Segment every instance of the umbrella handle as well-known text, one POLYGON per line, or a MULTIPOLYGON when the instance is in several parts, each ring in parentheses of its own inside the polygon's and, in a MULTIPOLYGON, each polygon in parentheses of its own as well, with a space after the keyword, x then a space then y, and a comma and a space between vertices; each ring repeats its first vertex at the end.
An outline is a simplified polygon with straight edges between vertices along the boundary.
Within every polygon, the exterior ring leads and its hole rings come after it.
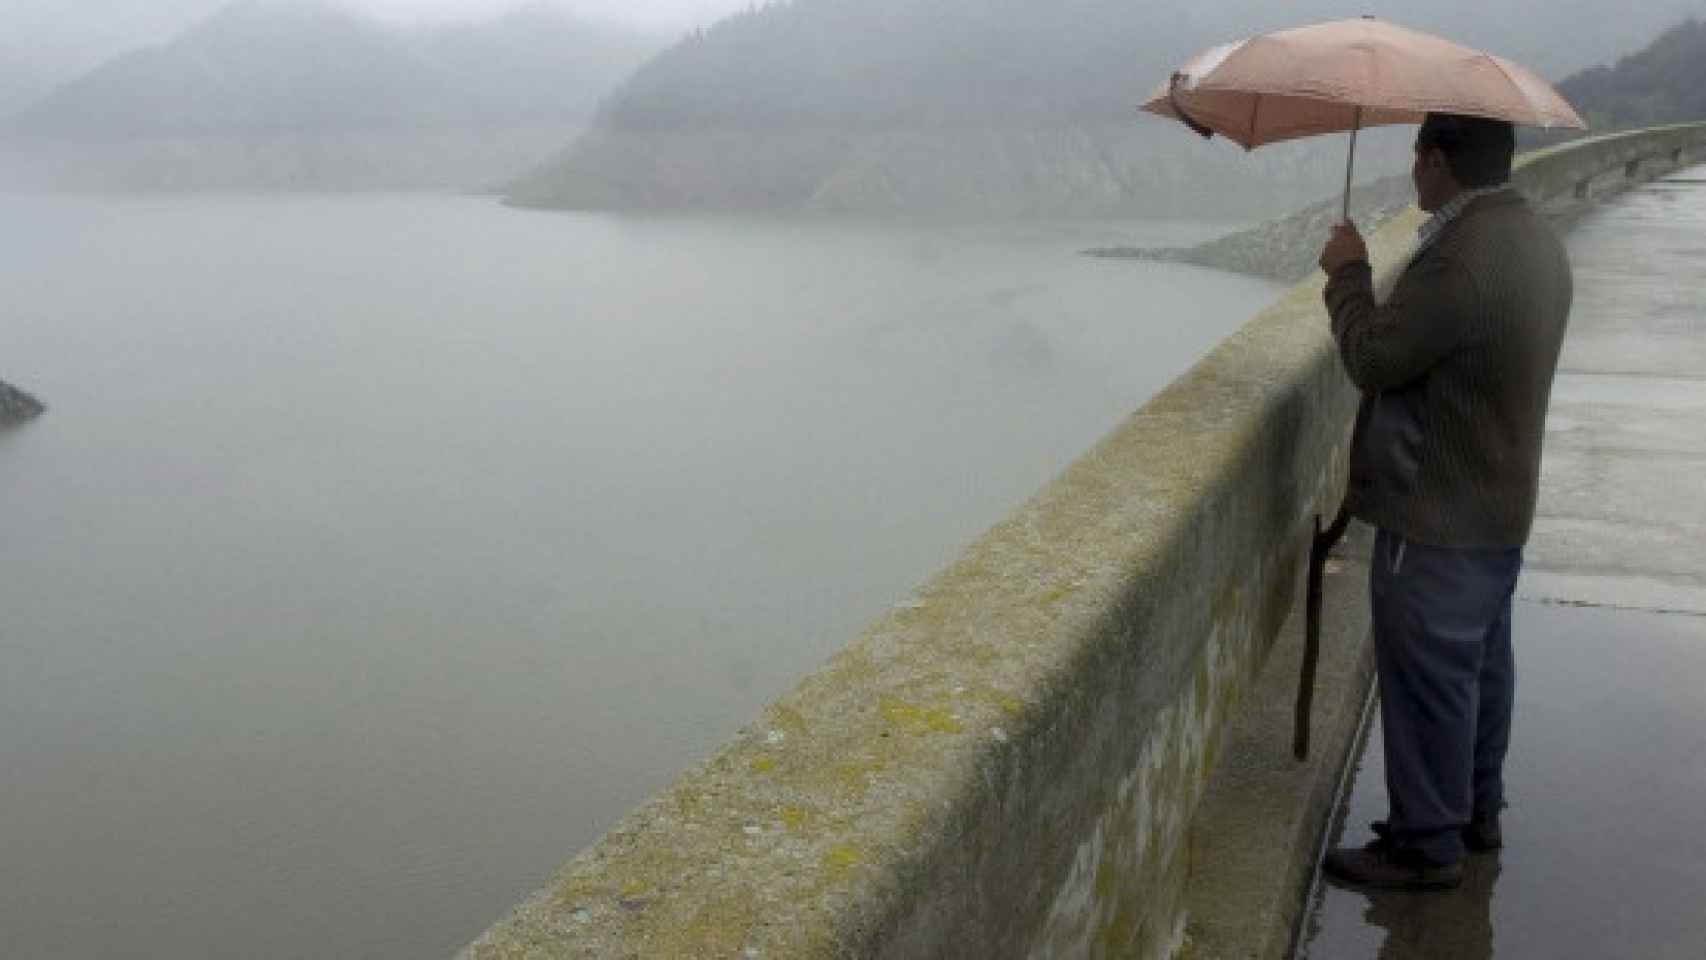
POLYGON ((1309 758, 1311 713, 1320 649, 1320 630, 1324 569, 1329 553, 1346 532, 1351 516, 1348 503, 1342 506, 1326 530, 1322 528, 1320 515, 1315 516, 1308 563, 1305 605, 1305 642, 1294 714, 1293 756, 1300 761, 1309 758))
POLYGON ((1356 108, 1354 125, 1350 133, 1349 150, 1343 199, 1342 223, 1350 224, 1350 197, 1355 158, 1356 144, 1362 118, 1362 106, 1356 108))
MULTIPOLYGON (((1347 495, 1342 501, 1337 514, 1325 530, 1321 526, 1321 517, 1318 513, 1314 519, 1314 531, 1309 550, 1305 607, 1305 641, 1294 718, 1294 755, 1299 761, 1307 759, 1310 745, 1310 718, 1320 646, 1320 627, 1324 570, 1328 556, 1344 535, 1352 518, 1351 504, 1347 495)), ((1352 447, 1363 435, 1370 416, 1370 399, 1366 397, 1359 405, 1352 431, 1352 447)))

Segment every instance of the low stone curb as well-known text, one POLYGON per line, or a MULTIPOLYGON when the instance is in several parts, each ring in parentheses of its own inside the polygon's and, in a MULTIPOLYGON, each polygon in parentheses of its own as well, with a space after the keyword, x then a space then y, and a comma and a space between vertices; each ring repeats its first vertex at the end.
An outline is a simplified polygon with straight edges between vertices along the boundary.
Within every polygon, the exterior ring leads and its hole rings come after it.
POLYGON ((1334 554, 1324 578, 1322 632, 1312 724, 1312 752, 1306 763, 1292 756, 1293 712, 1303 645, 1302 602, 1298 602, 1233 727, 1226 750, 1199 807, 1189 840, 1189 872, 1185 893, 1187 917, 1186 938, 1178 957, 1193 960, 1288 958, 1346 766, 1357 743, 1373 680, 1373 655, 1366 587, 1370 529, 1357 524, 1334 554))

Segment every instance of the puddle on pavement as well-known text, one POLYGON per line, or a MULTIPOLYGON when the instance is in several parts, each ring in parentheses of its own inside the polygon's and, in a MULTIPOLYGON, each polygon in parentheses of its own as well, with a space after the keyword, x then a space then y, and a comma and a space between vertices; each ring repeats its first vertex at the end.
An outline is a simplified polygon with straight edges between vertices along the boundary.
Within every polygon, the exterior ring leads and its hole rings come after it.
MULTIPOLYGON (((1505 850, 1470 858, 1462 887, 1445 893, 1363 893, 1316 884, 1297 956, 1311 960, 1466 960, 1577 957, 1700 960, 1706 953, 1706 771, 1706 618, 1519 602, 1516 612, 1518 703, 1506 775, 1511 807, 1504 814, 1505 850)), ((1376 721, 1333 827, 1333 845, 1360 845, 1372 837, 1368 823, 1385 815, 1385 788, 1376 721)))

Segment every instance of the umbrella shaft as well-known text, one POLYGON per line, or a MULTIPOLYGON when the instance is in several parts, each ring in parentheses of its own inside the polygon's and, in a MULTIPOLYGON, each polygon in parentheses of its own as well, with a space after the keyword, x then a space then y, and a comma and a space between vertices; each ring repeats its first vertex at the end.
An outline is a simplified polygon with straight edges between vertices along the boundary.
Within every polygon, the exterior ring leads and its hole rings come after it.
POLYGON ((1350 224, 1350 216, 1349 211, 1351 186, 1353 177, 1356 145, 1362 116, 1362 107, 1357 107, 1355 115, 1355 120, 1350 136, 1342 214, 1342 222, 1350 224))

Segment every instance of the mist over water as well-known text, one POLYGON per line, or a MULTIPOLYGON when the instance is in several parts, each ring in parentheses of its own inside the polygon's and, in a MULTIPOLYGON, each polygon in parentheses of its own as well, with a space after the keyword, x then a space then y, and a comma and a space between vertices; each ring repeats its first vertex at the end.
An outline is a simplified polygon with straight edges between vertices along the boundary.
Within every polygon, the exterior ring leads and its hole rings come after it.
POLYGON ((420 196, 271 198, 0 198, 3 373, 50 403, 46 417, 0 437, 5 526, 0 541, 0 859, 0 922, 8 955, 434 956, 454 952, 639 800, 703 755, 1016 505, 1272 296, 1268 285, 1184 267, 1088 260, 1075 251, 1103 243, 1188 243, 1226 229, 1208 224, 941 226, 718 219, 647 219, 521 212, 477 200, 420 196))

